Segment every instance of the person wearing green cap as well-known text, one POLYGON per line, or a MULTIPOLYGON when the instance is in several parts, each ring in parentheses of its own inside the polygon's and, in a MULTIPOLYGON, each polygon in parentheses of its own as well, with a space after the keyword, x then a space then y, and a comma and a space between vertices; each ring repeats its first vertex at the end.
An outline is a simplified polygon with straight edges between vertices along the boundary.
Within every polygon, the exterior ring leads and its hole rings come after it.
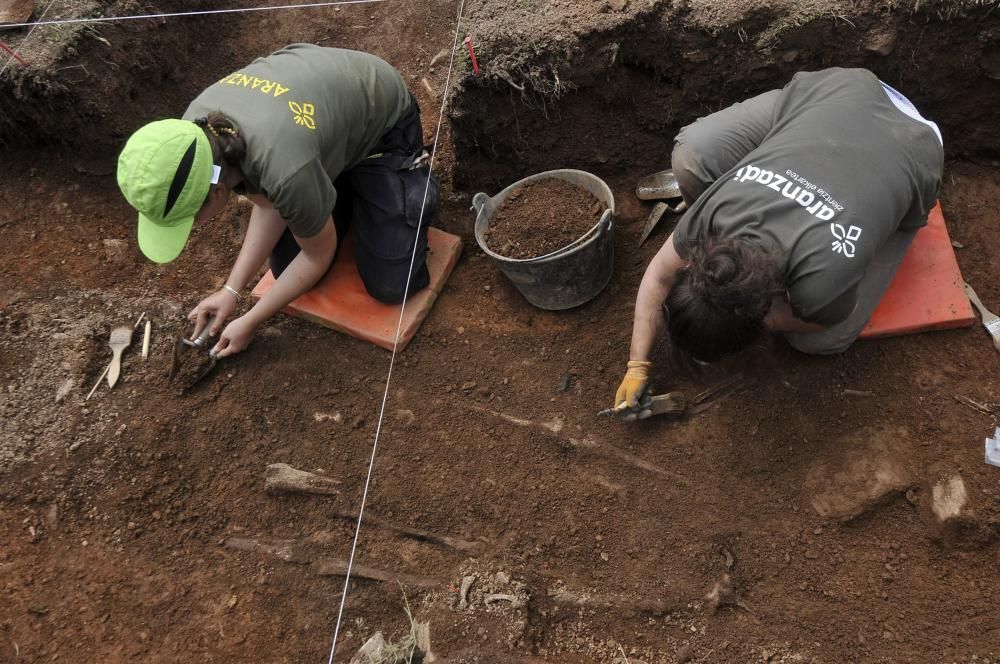
POLYGON ((210 86, 191 103, 182 118, 151 122, 132 134, 118 159, 118 184, 127 201, 139 211, 138 244, 149 260, 167 264, 183 251, 194 223, 209 221, 224 209, 233 193, 243 194, 254 203, 241 251, 222 289, 202 300, 189 314, 198 335, 206 324, 220 337, 213 350, 220 358, 244 350, 258 326, 312 286, 328 271, 348 227, 354 234, 356 263, 369 294, 383 302, 396 303, 430 283, 425 260, 428 217, 436 206, 439 183, 429 170, 417 103, 400 76, 389 64, 371 54, 295 43, 256 61, 210 86), (241 292, 268 258, 276 283, 249 311, 222 327, 244 297, 241 292))

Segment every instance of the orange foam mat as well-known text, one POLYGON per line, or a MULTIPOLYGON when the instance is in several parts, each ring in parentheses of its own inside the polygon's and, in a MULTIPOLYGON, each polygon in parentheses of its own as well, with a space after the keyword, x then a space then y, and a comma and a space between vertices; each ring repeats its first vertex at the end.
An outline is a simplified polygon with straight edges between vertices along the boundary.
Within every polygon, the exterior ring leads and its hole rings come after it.
MULTIPOLYGON (((402 305, 387 305, 376 300, 367 293, 357 269, 353 251, 353 235, 349 235, 341 248, 332 268, 322 280, 283 309, 284 313, 302 318, 391 350, 393 346, 402 305)), ((429 227, 427 262, 431 284, 408 298, 400 331, 399 350, 403 349, 415 335, 420 325, 427 316, 458 260, 462 247, 461 241, 457 236, 429 227)), ((259 300, 275 282, 269 270, 252 291, 252 297, 259 300)))
POLYGON ((963 281, 939 203, 930 213, 927 225, 918 231, 890 286, 861 334, 861 338, 874 338, 908 334, 917 332, 971 326, 976 320, 973 310, 963 290, 963 281))

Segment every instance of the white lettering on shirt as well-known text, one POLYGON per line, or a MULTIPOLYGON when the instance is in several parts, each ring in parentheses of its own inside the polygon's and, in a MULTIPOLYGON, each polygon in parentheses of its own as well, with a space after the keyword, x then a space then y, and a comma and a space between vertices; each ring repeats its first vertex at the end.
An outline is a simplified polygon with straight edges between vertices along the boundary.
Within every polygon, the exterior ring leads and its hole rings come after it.
MULTIPOLYGON (((836 215, 844 210, 843 206, 827 192, 793 171, 785 170, 786 177, 769 170, 753 165, 747 165, 739 168, 732 180, 736 182, 761 184, 802 206, 808 213, 821 221, 831 221, 836 215)), ((850 258, 854 255, 854 241, 856 237, 841 239, 843 249, 834 249, 850 258), (843 242, 850 242, 850 252, 849 254, 843 242)), ((850 229, 857 229, 859 236, 861 228, 852 225, 850 229)))

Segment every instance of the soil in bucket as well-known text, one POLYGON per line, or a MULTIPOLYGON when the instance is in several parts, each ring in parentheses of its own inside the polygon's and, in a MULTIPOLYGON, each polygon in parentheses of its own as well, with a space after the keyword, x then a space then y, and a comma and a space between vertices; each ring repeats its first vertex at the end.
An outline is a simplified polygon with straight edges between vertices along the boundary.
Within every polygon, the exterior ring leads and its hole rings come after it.
POLYGON ((562 248, 579 239, 595 226, 606 207, 588 191, 564 180, 553 178, 529 182, 512 191, 502 206, 494 213, 485 236, 486 243, 492 251, 502 256, 515 259, 525 259, 546 255, 562 248))

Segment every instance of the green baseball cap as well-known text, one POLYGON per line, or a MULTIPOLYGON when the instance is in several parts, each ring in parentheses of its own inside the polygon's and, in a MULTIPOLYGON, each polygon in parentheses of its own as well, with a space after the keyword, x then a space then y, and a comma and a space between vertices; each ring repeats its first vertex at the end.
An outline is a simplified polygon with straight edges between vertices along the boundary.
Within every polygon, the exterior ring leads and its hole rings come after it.
POLYGON ((196 215, 206 200, 211 185, 217 183, 221 168, 213 164, 211 146, 203 130, 192 121, 168 119, 150 123, 141 128, 130 137, 118 159, 117 180, 124 197, 138 212, 138 245, 147 258, 158 263, 166 263, 175 259, 184 248, 196 215))

